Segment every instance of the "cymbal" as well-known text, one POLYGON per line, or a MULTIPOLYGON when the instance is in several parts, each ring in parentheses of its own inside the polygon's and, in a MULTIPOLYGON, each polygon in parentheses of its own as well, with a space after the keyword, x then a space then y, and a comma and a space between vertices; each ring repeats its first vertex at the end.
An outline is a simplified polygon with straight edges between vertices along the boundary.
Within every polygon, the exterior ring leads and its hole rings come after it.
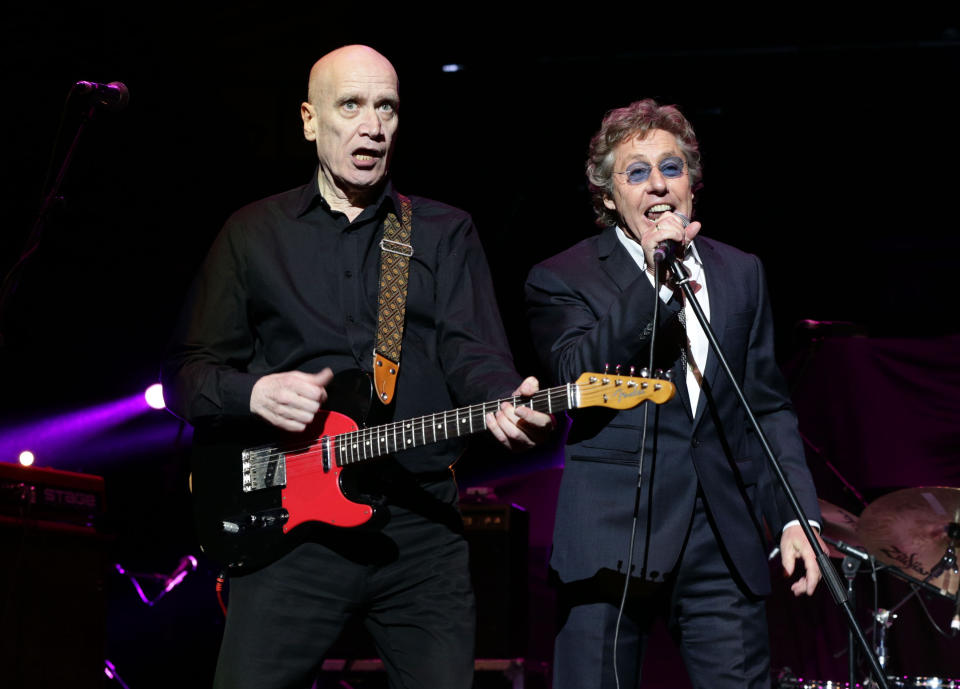
MULTIPOLYGON (((858 517, 847 511, 823 499, 818 499, 822 519, 821 534, 827 539, 839 541, 858 548, 864 547, 857 532, 858 517)), ((845 555, 827 541, 829 556, 835 558, 843 558, 845 555)))
MULTIPOLYGON (((924 580, 941 560, 951 542, 948 532, 949 525, 960 523, 960 488, 946 487, 918 487, 899 490, 881 497, 867 506, 860 517, 857 532, 868 552, 882 562, 896 567, 913 577, 924 580)), ((960 576, 947 567, 941 575, 928 579, 929 583, 940 588, 944 595, 955 595, 960 587, 960 576)))

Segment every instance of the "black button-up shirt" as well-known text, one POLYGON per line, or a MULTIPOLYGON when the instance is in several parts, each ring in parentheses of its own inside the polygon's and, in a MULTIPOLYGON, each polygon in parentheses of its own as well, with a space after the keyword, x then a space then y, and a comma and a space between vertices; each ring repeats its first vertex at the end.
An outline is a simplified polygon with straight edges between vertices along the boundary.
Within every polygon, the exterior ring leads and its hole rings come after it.
MULTIPOLYGON (((329 366, 335 373, 351 367, 371 371, 376 325, 381 240, 385 215, 392 208, 399 215, 399 200, 389 181, 378 199, 351 223, 344 214, 332 211, 320 194, 316 177, 307 185, 248 205, 231 216, 210 250, 188 296, 161 375, 169 409, 195 426, 214 419, 250 416, 250 394, 257 379, 267 374, 292 370, 315 372, 329 366)), ((462 211, 428 199, 412 197, 413 223, 406 320, 393 418, 399 420, 507 396, 519 383, 495 300, 490 272, 471 217, 462 211)), ((451 465, 461 445, 452 441, 401 452, 397 459, 412 472, 431 471, 451 465)))

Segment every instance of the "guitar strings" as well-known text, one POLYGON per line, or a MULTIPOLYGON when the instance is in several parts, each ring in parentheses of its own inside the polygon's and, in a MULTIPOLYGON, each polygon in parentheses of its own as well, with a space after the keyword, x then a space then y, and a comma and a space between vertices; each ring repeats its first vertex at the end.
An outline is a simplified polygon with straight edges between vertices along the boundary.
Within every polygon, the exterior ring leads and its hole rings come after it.
MULTIPOLYGON (((382 433, 372 429, 362 429, 327 437, 333 442, 333 453, 336 457, 335 465, 342 468, 364 461, 374 459, 390 452, 432 444, 431 440, 402 447, 399 440, 394 440, 395 448, 390 450, 389 443, 385 451, 373 448, 374 453, 371 457, 363 448, 349 448, 342 439, 358 440, 363 443, 364 437, 372 438, 382 433)), ((330 471, 323 466, 322 458, 323 450, 315 444, 308 452, 292 457, 287 457, 285 464, 288 477, 295 476, 298 481, 307 481, 312 476, 318 474, 326 474, 330 471)), ((602 398, 606 403, 608 394, 611 390, 609 383, 573 384, 581 392, 579 406, 596 406, 602 398)), ((489 402, 467 408, 474 420, 484 424, 480 427, 466 433, 460 433, 453 437, 479 432, 486 428, 483 418, 486 412, 498 408, 501 401, 489 402)), ((529 400, 533 403, 543 402, 548 396, 552 404, 555 395, 559 395, 559 401, 564 403, 567 395, 566 386, 536 393, 529 400)), ((376 428, 381 429, 423 420, 428 417, 420 417, 376 428)), ((643 396, 644 400, 652 396, 655 389, 643 396)), ((271 461, 276 461, 281 453, 275 453, 271 461)), ((461 410, 454 410, 446 414, 453 414, 461 410)), ((417 431, 412 427, 405 432, 417 431)))
MULTIPOLYGON (((467 418, 471 425, 475 420, 480 426, 465 433, 455 431, 453 438, 482 431, 486 428, 484 419, 486 414, 497 410, 502 403, 509 402, 516 406, 526 406, 537 409, 537 405, 546 405, 537 410, 546 411, 554 407, 557 400, 565 406, 570 386, 580 391, 581 403, 609 390, 609 384, 598 380, 589 383, 573 383, 569 385, 559 386, 535 393, 524 402, 519 402, 522 398, 518 396, 394 422, 368 429, 358 429, 330 436, 322 436, 313 440, 310 445, 293 448, 277 448, 265 456, 256 457, 248 461, 250 468, 256 469, 275 462, 287 455, 285 464, 287 471, 294 470, 299 475, 306 475, 301 465, 314 463, 320 458, 322 472, 323 441, 329 440, 337 466, 344 466, 379 457, 390 453, 437 442, 436 421, 441 420, 445 435, 444 439, 449 439, 448 424, 450 420, 467 418), (393 435, 393 450, 387 440, 382 448, 376 445, 368 449, 349 446, 356 440, 363 442, 375 437, 382 438, 386 435, 393 435), (434 429, 434 440, 426 440, 426 422, 428 418, 432 419, 430 427, 434 429), (398 431, 402 434, 413 432, 413 440, 408 444, 397 438, 398 431), (415 440, 418 426, 422 440, 418 445, 415 440), (351 453, 355 455, 355 459, 347 459, 351 453)), ((454 431, 461 430, 454 425, 454 431)))
MULTIPOLYGON (((396 421, 369 429, 358 429, 329 436, 323 436, 313 439, 309 445, 288 448, 280 447, 273 449, 265 456, 256 456, 249 461, 250 468, 257 468, 275 462, 285 455, 295 455, 286 457, 287 468, 306 460, 315 461, 317 455, 322 455, 324 441, 329 440, 336 455, 345 454, 342 449, 354 440, 363 440, 367 437, 391 435, 395 438, 393 450, 387 442, 384 452, 376 447, 374 457, 367 457, 345 462, 340 458, 340 465, 348 464, 394 452, 437 442, 441 439, 406 444, 396 436, 411 432, 425 439, 427 419, 431 419, 429 429, 441 424, 444 428, 445 439, 460 437, 485 430, 485 414, 498 410, 501 404, 508 402, 516 406, 526 406, 534 408, 543 403, 542 411, 555 407, 557 401, 563 401, 568 394, 567 385, 536 392, 524 402, 520 402, 523 398, 518 396, 404 420, 396 421), (452 433, 448 431, 450 421, 465 420, 475 429, 465 432, 454 424, 452 433)), ((582 390, 584 385, 572 384, 582 390)), ((364 451, 357 447, 358 452, 364 451)), ((256 452, 257 448, 250 450, 256 452)))

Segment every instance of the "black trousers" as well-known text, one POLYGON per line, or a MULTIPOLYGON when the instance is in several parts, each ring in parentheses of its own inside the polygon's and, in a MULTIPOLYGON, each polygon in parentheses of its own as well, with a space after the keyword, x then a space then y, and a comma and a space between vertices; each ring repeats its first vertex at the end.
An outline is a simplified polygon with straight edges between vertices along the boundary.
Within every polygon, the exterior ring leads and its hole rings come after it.
MULTIPOLYGON (((616 655, 621 689, 640 687, 645 643, 653 622, 663 616, 674 640, 678 643, 684 663, 695 689, 764 689, 770 687, 769 644, 764 601, 748 594, 736 580, 720 546, 702 499, 698 496, 689 534, 673 577, 661 584, 631 580, 629 599, 621 623, 616 655)), ((559 593, 561 624, 556 640, 553 676, 555 689, 615 688, 613 650, 615 626, 623 588, 623 574, 603 569, 592 579, 563 584, 559 593)))
POLYGON ((267 568, 230 580, 228 614, 214 685, 219 689, 298 689, 309 687, 319 671, 324 656, 352 615, 361 618, 384 662, 390 688, 469 689, 472 683, 475 634, 475 604, 470 580, 467 543, 455 525, 460 521, 450 503, 446 505, 456 520, 390 506, 390 522, 384 530, 332 530, 319 542, 306 542, 267 568))

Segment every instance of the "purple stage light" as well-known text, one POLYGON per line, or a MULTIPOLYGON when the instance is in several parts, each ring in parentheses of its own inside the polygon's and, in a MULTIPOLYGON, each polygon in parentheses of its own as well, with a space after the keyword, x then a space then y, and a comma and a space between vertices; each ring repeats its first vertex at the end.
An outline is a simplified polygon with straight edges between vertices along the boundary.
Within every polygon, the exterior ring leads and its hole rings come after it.
POLYGON ((35 422, 0 430, 0 461, 10 461, 19 456, 24 447, 30 447, 34 453, 49 462, 59 455, 71 454, 91 438, 123 423, 149 410, 143 395, 139 393, 130 397, 74 412, 70 412, 35 422))
POLYGON ((160 410, 165 408, 162 385, 157 383, 152 385, 145 391, 144 398, 146 402, 151 408, 160 410))
POLYGON ((23 466, 30 466, 34 463, 35 459, 34 453, 28 450, 23 450, 19 455, 18 459, 19 463, 23 466))

